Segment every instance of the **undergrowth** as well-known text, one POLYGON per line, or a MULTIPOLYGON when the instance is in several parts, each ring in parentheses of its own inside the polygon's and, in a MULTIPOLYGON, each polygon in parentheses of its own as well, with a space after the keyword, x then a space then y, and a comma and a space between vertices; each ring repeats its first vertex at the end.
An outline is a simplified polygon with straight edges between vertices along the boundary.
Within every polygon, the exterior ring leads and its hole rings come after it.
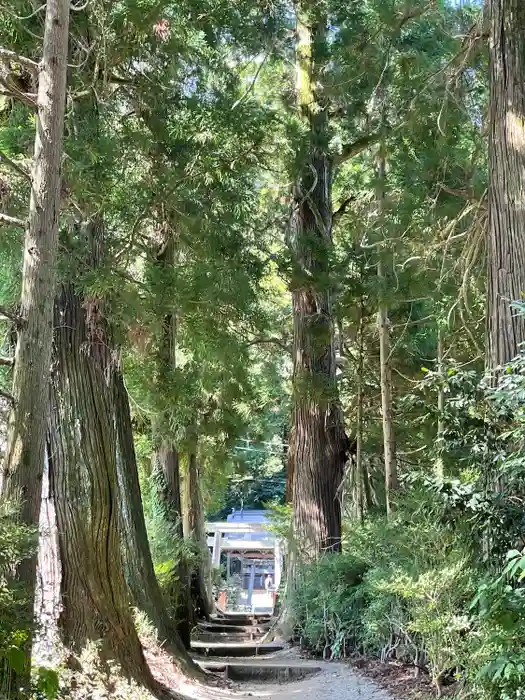
POLYGON ((400 505, 391 521, 377 516, 361 523, 352 522, 345 537, 343 555, 329 555, 302 570, 290 599, 297 640, 314 653, 333 659, 359 654, 413 665, 416 676, 421 670, 429 674, 439 696, 445 687, 453 685, 459 695, 480 700, 522 700, 525 696, 525 600, 520 578, 525 578, 525 557, 515 551, 502 575, 491 574, 489 568, 481 565, 479 549, 465 531, 451 521, 447 498, 439 497, 436 491, 422 488, 400 505))
POLYGON ((5 503, 0 503, 0 697, 9 697, 12 674, 23 672, 25 661, 25 649, 33 627, 32 616, 28 618, 26 610, 27 592, 22 586, 16 583, 15 572, 18 564, 34 551, 36 535, 25 526, 17 523, 15 508, 5 503))

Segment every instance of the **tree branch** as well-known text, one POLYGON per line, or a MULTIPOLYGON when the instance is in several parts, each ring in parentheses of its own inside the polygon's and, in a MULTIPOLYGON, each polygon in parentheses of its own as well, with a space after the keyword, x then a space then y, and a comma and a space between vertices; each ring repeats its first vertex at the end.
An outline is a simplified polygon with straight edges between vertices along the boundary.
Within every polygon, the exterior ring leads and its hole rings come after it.
POLYGON ((0 390, 0 397, 5 399, 12 405, 16 404, 15 403, 15 398, 9 393, 1 389, 0 390))
POLYGON ((436 0, 431 0, 428 4, 416 7, 410 9, 402 15, 394 27, 394 31, 399 32, 403 27, 407 23, 413 19, 415 19, 426 13, 428 11, 436 8, 436 0))
POLYGON ((251 341, 246 344, 246 347, 250 347, 254 345, 263 344, 274 344, 287 352, 291 352, 291 347, 287 345, 284 341, 276 337, 261 337, 263 338, 258 338, 251 341))
POLYGON ((446 193, 476 204, 485 209, 487 208, 486 202, 482 199, 478 199, 473 193, 466 190, 459 190, 440 183, 439 187, 446 193))
POLYGON ((14 362, 14 358, 8 358, 0 357, 0 366, 13 366, 14 362))
POLYGON ((340 205, 332 214, 332 222, 335 223, 343 216, 347 209, 349 205, 356 199, 356 195, 351 195, 343 201, 340 205))
POLYGON ((40 68, 39 64, 32 60, 20 55, 13 51, 0 47, 0 58, 4 63, 11 62, 19 63, 21 65, 34 75, 37 76, 40 68))
POLYGON ((334 164, 339 165, 354 157, 362 152, 372 145, 378 142, 381 136, 381 132, 374 132, 358 139, 352 143, 343 145, 341 153, 334 156, 334 164))
POLYGON ((19 100, 30 107, 35 109, 37 105, 37 95, 33 93, 27 93, 22 91, 15 85, 7 81, 0 75, 0 85, 4 88, 0 90, 0 94, 3 94, 19 100))
POLYGON ((19 328, 22 324, 22 317, 15 312, 9 309, 4 306, 0 306, 0 319, 2 318, 11 320, 19 328))
POLYGON ((24 229, 26 228, 26 222, 22 220, 15 217, 12 217, 6 214, 0 212, 0 222, 5 224, 15 226, 24 229))
POLYGON ((10 158, 2 151, 0 149, 0 163, 4 162, 12 168, 20 175, 25 179, 31 183, 32 182, 30 173, 25 170, 14 161, 10 158))

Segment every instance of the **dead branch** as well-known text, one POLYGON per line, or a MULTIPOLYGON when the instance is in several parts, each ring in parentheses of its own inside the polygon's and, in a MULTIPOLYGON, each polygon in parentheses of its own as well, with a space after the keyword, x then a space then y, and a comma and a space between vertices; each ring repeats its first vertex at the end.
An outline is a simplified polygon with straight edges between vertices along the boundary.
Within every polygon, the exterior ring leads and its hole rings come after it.
POLYGON ((0 47, 0 59, 5 63, 9 62, 13 62, 18 63, 35 76, 37 76, 39 71, 40 67, 38 63, 26 57, 20 55, 13 51, 0 47))
POLYGON ((0 163, 4 162, 17 172, 21 176, 28 181, 31 182, 31 176, 29 172, 28 172, 19 165, 5 154, 4 152, 0 150, 0 163))
POLYGON ((3 224, 15 226, 21 228, 25 230, 26 226, 26 222, 22 220, 15 217, 12 217, 6 214, 0 212, 0 223, 5 223, 3 224))
POLYGON ((0 397, 1 397, 7 400, 11 405, 15 405, 15 398, 9 393, 1 389, 0 390, 0 397))
POLYGON ((22 323, 22 317, 12 310, 9 309, 4 306, 0 306, 0 318, 8 319, 14 323, 18 328, 22 323))

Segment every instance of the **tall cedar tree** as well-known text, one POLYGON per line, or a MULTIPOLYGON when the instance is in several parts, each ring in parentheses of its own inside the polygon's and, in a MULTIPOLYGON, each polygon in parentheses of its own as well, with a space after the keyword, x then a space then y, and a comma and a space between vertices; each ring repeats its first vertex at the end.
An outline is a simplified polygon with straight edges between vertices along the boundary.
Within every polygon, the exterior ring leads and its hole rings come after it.
MULTIPOLYGON (((170 380, 177 366, 177 316, 170 293, 171 289, 170 281, 173 279, 177 257, 177 247, 173 232, 166 227, 164 241, 155 255, 155 265, 158 269, 163 283, 154 289, 158 292, 156 300, 156 310, 161 316, 161 331, 158 350, 156 354, 156 388, 158 395, 170 402, 171 397, 166 395, 172 385, 170 380)), ((171 428, 169 411, 165 410, 152 421, 152 434, 154 449, 152 464, 158 489, 158 496, 163 508, 163 512, 174 536, 181 542, 183 538, 179 453, 171 428)), ((195 623, 190 592, 190 573, 188 563, 182 560, 175 562, 177 579, 181 582, 178 606, 178 626, 181 639, 189 649, 191 628, 195 623)))
MULTIPOLYGON (((49 390, 49 372, 51 355, 53 320, 53 302, 56 278, 64 123, 68 53, 69 0, 47 0, 41 65, 33 64, 32 72, 38 76, 37 111, 29 217, 25 235, 20 309, 12 391, 14 399, 9 421, 7 447, 2 480, 2 499, 16 501, 20 507, 19 516, 24 523, 36 528, 39 522, 48 414, 49 390)), ((27 606, 30 618, 32 614, 36 577, 36 555, 23 561, 19 568, 18 577, 28 588, 27 606)), ((21 61, 24 66, 31 65, 31 61, 21 61)))
POLYGON ((341 512, 338 491, 343 475, 345 459, 345 437, 342 414, 337 395, 331 284, 332 222, 332 164, 329 152, 329 124, 328 105, 322 90, 322 75, 327 63, 327 18, 320 3, 303 2, 296 5, 296 46, 295 57, 297 78, 296 95, 297 105, 306 126, 306 137, 303 151, 299 156, 299 171, 293 191, 293 208, 288 235, 294 266, 291 284, 293 315, 293 406, 291 440, 289 456, 293 471, 293 519, 294 533, 301 559, 313 559, 327 551, 335 552, 341 549, 341 512))
MULTIPOLYGON (((119 432, 115 419, 115 392, 118 387, 119 369, 102 298, 81 294, 70 281, 60 285, 55 302, 51 412, 49 436, 50 476, 55 501, 62 576, 61 586, 62 606, 59 623, 63 641, 73 652, 80 652, 88 642, 99 642, 102 659, 115 659, 127 677, 132 678, 159 697, 167 696, 167 692, 154 679, 146 662, 133 620, 122 560, 120 500, 117 467, 119 432)), ((105 245, 103 221, 98 215, 81 225, 80 237, 84 244, 84 264, 87 269, 98 269, 105 245)))
POLYGON ((486 365, 491 371, 517 356, 520 346, 525 340, 525 315, 515 313, 510 302, 520 300, 525 290, 525 4, 520 0, 489 0, 488 5, 490 24, 490 111, 489 164, 488 284, 486 365))

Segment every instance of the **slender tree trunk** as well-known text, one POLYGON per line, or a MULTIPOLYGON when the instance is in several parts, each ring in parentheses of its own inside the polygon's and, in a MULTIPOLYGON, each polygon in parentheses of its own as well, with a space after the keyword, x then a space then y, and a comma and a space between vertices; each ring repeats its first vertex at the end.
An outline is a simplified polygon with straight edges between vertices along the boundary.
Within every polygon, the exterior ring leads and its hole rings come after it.
MULTIPOLYGON (((2 498, 18 502, 20 506, 19 518, 25 523, 38 529, 41 499, 48 411, 48 393, 53 321, 53 299, 55 290, 61 180, 61 170, 68 49, 69 0, 47 0, 42 59, 38 83, 36 134, 34 150, 29 218, 25 236, 20 311, 21 318, 15 355, 13 386, 14 405, 9 418, 8 436, 2 483, 2 498)), ((36 555, 21 564, 17 578, 28 587, 28 615, 32 616, 36 578, 36 555)), ((30 649, 28 644, 28 662, 30 662, 30 649)))
POLYGON ((359 309, 358 342, 358 352, 357 391, 356 446, 356 478, 359 485, 359 503, 360 517, 363 518, 365 513, 369 511, 372 505, 372 497, 367 466, 363 457, 364 408, 364 391, 363 387, 364 373, 364 307, 363 298, 361 297, 359 309))
POLYGON ((525 316, 511 309, 510 303, 521 299, 525 289, 525 4, 520 0, 489 0, 488 7, 490 22, 490 96, 489 185, 487 342, 486 362, 487 369, 494 370, 517 356, 520 344, 525 340, 525 316))
POLYGON ((309 141, 300 160, 300 171, 295 184, 293 210, 288 234, 294 267, 291 283, 293 318, 293 399, 290 459, 293 466, 293 525, 298 557, 311 561, 324 552, 338 552, 341 548, 341 509, 337 494, 344 472, 346 439, 337 391, 330 275, 330 257, 332 249, 332 165, 329 153, 329 130, 327 106, 322 91, 323 50, 326 46, 326 18, 314 2, 304 2, 297 5, 296 49, 297 95, 298 108, 309 129, 309 141))
POLYGON ((133 604, 147 614, 158 633, 163 646, 174 656, 178 664, 195 673, 197 669, 184 648, 188 646, 190 631, 185 614, 185 632, 187 639, 180 640, 178 626, 170 619, 162 593, 154 569, 146 529, 133 438, 129 401, 122 375, 118 371, 114 378, 115 419, 117 434, 117 473, 122 505, 122 538, 125 575, 132 595, 133 604))
POLYGON ((436 476, 442 479, 444 475, 444 461, 443 461, 445 422, 444 421, 445 397, 444 382, 445 378, 444 367, 444 347, 443 330, 440 324, 438 327, 437 348, 437 366, 440 383, 438 390, 437 405, 438 416, 436 442, 437 456, 435 466, 436 476))
MULTIPOLYGON (((383 256, 383 252, 380 250, 377 266, 377 274, 380 291, 377 319, 380 344, 380 374, 384 454, 385 482, 385 492, 387 515, 392 511, 391 493, 398 488, 397 462, 393 418, 392 384, 390 332, 390 324, 388 316, 388 306, 386 300, 386 277, 383 256)), ((381 145, 377 161, 377 188, 376 195, 379 226, 382 230, 382 219, 384 215, 384 205, 386 181, 386 158, 383 145, 381 145)))
MULTIPOLYGON (((154 451, 152 462, 157 488, 157 497, 162 506, 163 514, 170 528, 173 538, 182 545, 184 539, 182 517, 179 454, 173 437, 170 417, 171 413, 171 403, 175 398, 167 393, 173 381, 173 375, 177 368, 177 318, 173 303, 171 281, 174 273, 176 261, 176 247, 174 237, 169 233, 156 257, 156 266, 160 276, 160 285, 158 289, 158 307, 163 314, 162 329, 157 356, 157 386, 164 408, 152 423, 154 451)), ((190 593, 191 575, 187 562, 182 559, 176 563, 175 574, 179 581, 177 606, 177 622, 180 638, 189 650, 191 629, 196 621, 190 593)))
POLYGON ((209 617, 213 610, 211 571, 211 564, 208 546, 201 487, 200 483, 201 479, 198 461, 198 450, 196 440, 188 456, 188 468, 183 481, 184 487, 184 516, 183 520, 184 526, 184 536, 194 544, 199 556, 198 567, 192 577, 192 595, 194 602, 194 607, 198 615, 202 617, 209 617))

